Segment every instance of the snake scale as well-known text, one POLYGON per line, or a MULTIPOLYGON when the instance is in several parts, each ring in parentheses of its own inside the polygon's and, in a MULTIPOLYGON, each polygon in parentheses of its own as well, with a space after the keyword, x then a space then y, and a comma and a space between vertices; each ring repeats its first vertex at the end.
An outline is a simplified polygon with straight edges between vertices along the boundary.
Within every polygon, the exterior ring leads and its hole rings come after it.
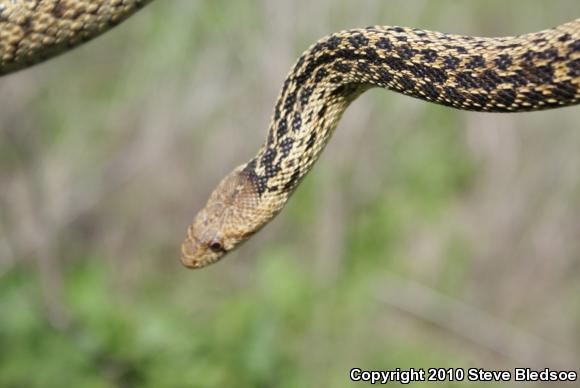
MULTIPOLYGON (((189 268, 200 268, 217 261, 258 231, 278 214, 303 178, 310 170, 330 138, 343 112, 354 99, 370 88, 381 87, 413 97, 459 109, 488 112, 523 112, 568 106, 580 103, 580 19, 547 30, 511 37, 489 38, 456 35, 403 27, 374 26, 337 32, 321 39, 305 51, 292 68, 285 81, 275 107, 267 138, 255 157, 236 168, 220 182, 189 228, 182 249, 181 262, 189 268)), ((0 75, 15 71, 67 50, 110 29, 151 0, 13 0, 0 2, 0 75)))

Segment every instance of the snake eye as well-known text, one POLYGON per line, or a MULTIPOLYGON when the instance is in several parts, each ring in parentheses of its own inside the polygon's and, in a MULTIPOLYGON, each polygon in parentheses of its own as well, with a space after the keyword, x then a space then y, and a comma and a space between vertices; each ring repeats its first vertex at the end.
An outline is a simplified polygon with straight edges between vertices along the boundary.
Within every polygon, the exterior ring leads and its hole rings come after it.
POLYGON ((214 240, 210 242, 209 247, 210 250, 216 253, 219 253, 224 252, 224 248, 221 242, 217 240, 214 240))

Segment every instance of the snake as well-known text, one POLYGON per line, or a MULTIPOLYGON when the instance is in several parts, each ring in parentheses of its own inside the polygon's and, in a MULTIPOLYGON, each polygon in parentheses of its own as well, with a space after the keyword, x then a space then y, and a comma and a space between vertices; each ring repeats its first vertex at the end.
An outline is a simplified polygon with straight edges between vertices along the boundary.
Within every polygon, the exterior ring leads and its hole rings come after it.
MULTIPOLYGON (((287 75, 274 108, 266 139, 253 159, 235 168, 217 185, 204 206, 193 219, 181 248, 181 263, 188 268, 201 268, 218 261, 264 227, 280 212, 319 157, 332 135, 343 113, 356 98, 369 89, 379 87, 429 102, 461 110, 488 112, 520 112, 550 109, 574 105, 580 103, 580 18, 546 30, 509 37, 487 37, 465 36, 398 26, 372 26, 336 32, 322 38, 312 45, 300 56, 287 75)), ((7 74, 25 68, 66 51, 105 32, 148 4, 151 0, 14 0, 0 2, 0 74, 7 74)))

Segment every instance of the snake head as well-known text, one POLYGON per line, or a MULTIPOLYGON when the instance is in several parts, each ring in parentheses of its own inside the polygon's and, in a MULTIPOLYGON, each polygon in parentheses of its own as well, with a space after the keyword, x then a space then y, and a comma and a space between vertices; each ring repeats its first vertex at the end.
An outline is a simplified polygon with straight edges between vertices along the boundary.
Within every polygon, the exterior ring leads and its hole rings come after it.
POLYGON ((227 252, 235 247, 236 243, 230 238, 224 235, 221 226, 226 212, 223 205, 218 203, 206 205, 196 216, 193 222, 188 229, 186 238, 182 245, 181 261, 187 268, 200 268, 220 260, 227 252))
POLYGON ((188 268, 201 268, 217 261, 247 239, 261 228, 271 217, 271 213, 265 209, 261 209, 259 196, 251 179, 244 171, 244 166, 240 166, 223 179, 210 196, 204 208, 199 211, 189 229, 181 250, 181 263, 188 268))

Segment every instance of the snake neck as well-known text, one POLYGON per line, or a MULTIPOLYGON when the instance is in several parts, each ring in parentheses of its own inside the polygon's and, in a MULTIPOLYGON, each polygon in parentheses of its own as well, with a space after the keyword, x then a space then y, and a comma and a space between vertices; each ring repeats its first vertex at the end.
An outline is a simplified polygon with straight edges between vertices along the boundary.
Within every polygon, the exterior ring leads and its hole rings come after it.
POLYGON ((371 87, 382 87, 417 98, 463 110, 506 112, 538 110, 577 104, 580 98, 580 19, 552 29, 515 37, 483 38, 463 36, 399 27, 374 27, 339 32, 322 39, 308 49, 299 59, 286 79, 276 105, 266 141, 257 154, 245 167, 244 172, 252 181, 260 198, 277 213, 315 162, 330 138, 343 112, 354 99, 371 87))
POLYGON ((320 83, 297 91, 297 97, 291 96, 279 99, 279 103, 297 98, 301 99, 305 104, 286 111, 283 115, 276 114, 271 125, 267 140, 256 156, 246 164, 243 172, 247 178, 253 182, 257 193, 263 203, 277 213, 281 210, 288 199, 319 157, 335 129, 343 113, 352 101, 371 86, 366 84, 344 84, 338 87, 325 83, 320 83), (311 98, 311 103, 306 103, 311 98))

